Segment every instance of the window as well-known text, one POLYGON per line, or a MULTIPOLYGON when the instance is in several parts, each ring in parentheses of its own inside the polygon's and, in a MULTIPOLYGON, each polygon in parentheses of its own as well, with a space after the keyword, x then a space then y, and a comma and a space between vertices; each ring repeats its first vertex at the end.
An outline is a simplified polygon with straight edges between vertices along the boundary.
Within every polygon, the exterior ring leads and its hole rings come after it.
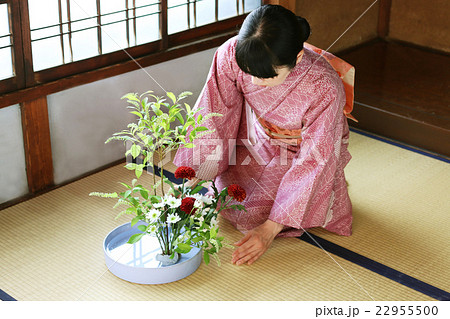
POLYGON ((10 28, 10 22, 8 12, 8 6, 5 2, 0 2, 0 59, 1 63, 0 72, 0 80, 13 77, 14 76, 13 63, 12 56, 13 58, 12 47, 12 34, 10 28))
POLYGON ((188 43, 199 38, 237 29, 237 25, 242 22, 244 15, 260 5, 262 0, 0 0, 0 93, 35 85, 129 60, 130 56, 139 57, 188 43))
POLYGON ((30 21, 31 41, 33 56, 33 64, 34 72, 60 65, 73 62, 135 46, 160 39, 159 24, 160 24, 159 13, 160 2, 155 0, 28 0, 30 21), (42 12, 42 6, 49 8, 44 16, 42 12))
POLYGON ((173 0, 168 0, 168 33, 171 34, 180 31, 205 25, 211 23, 229 18, 245 13, 247 13, 259 6, 262 1, 254 0, 173 0))

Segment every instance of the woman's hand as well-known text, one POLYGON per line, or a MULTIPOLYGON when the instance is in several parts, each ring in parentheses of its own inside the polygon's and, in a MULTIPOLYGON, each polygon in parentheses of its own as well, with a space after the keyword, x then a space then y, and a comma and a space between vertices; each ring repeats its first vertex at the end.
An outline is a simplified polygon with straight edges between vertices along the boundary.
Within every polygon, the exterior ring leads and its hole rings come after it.
POLYGON ((245 263, 250 265, 256 261, 270 246, 272 242, 278 233, 283 229, 283 225, 277 223, 270 220, 267 220, 266 222, 259 226, 247 232, 245 236, 238 242, 233 245, 238 246, 238 248, 232 253, 232 263, 237 265, 241 265, 245 263))

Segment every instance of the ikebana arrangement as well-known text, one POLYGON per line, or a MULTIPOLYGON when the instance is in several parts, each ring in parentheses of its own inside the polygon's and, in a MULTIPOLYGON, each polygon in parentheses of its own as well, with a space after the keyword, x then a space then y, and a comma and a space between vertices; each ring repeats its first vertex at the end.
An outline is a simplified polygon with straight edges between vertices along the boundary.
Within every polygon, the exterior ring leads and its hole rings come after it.
POLYGON ((137 116, 136 122, 128 124, 127 129, 114 134, 105 143, 115 140, 123 141, 127 145, 126 156, 132 155, 133 161, 126 164, 125 168, 135 171, 136 178, 132 180, 131 184, 121 183, 126 189, 122 192, 105 193, 93 192, 89 196, 118 199, 114 207, 125 206, 116 218, 126 214, 134 215, 131 221, 131 226, 137 226, 140 232, 133 234, 128 241, 129 245, 136 243, 145 236, 157 237, 161 251, 156 258, 163 266, 177 263, 180 255, 187 253, 194 247, 202 249, 204 262, 208 264, 212 255, 220 265, 218 253, 221 248, 227 245, 223 237, 219 236, 218 214, 224 209, 245 210, 244 206, 237 203, 244 200, 246 195, 245 190, 235 183, 221 190, 217 189, 213 180, 200 182, 191 188, 187 182, 196 176, 193 168, 184 166, 178 167, 174 173, 175 178, 183 179, 181 185, 174 185, 164 174, 164 159, 166 155, 181 147, 194 148, 195 139, 212 132, 202 124, 210 118, 222 114, 212 113, 203 117, 198 113, 200 109, 192 109, 186 102, 183 109, 180 101, 189 96, 191 92, 184 92, 177 96, 167 91, 168 100, 154 95, 151 90, 140 95, 130 92, 121 98, 128 101, 131 113, 137 116), (138 181, 144 171, 150 165, 161 171, 159 180, 153 173, 153 185, 145 186, 138 181), (208 196, 199 193, 206 183, 210 186, 214 193, 208 196))

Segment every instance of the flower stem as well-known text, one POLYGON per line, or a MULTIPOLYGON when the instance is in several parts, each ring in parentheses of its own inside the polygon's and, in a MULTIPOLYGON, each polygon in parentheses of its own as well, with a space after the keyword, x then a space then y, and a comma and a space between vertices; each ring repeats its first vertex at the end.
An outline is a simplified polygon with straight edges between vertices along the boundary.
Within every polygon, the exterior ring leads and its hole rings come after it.
POLYGON ((161 182, 161 193, 163 197, 164 195, 164 182, 163 184, 164 178, 164 171, 163 166, 164 168, 163 161, 164 151, 160 151, 159 149, 158 153, 159 157, 159 160, 161 164, 160 174, 161 182))
MULTIPOLYGON (((153 186, 156 185, 156 176, 155 172, 154 159, 154 155, 152 152, 152 158, 153 174, 153 186)), ((154 188, 154 193, 155 197, 157 195, 156 188, 154 188)))
POLYGON ((163 250, 163 248, 165 245, 163 237, 157 232, 156 235, 157 238, 160 246, 161 250, 163 250))
POLYGON ((168 225, 164 226, 166 227, 166 235, 167 243, 166 250, 166 254, 169 255, 170 250, 170 246, 169 231, 169 227, 168 225))
POLYGON ((232 198, 229 198, 224 204, 220 205, 220 207, 218 211, 219 214, 222 210, 227 209, 228 204, 231 202, 232 198))

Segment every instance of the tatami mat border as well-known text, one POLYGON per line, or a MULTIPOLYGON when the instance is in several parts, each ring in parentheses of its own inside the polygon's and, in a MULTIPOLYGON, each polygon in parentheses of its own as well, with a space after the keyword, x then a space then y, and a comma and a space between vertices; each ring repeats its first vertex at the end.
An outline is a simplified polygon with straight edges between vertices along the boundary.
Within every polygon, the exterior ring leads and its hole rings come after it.
POLYGON ((450 158, 448 158, 439 154, 434 153, 421 149, 417 148, 386 138, 352 127, 349 127, 349 130, 355 133, 389 144, 423 155, 448 163, 450 163, 450 158))
POLYGON ((299 237, 298 238, 319 248, 340 257, 387 278, 395 281, 398 283, 408 287, 440 301, 450 300, 450 293, 412 277, 357 253, 340 246, 318 236, 312 234, 308 232, 299 237))
POLYGON ((11 296, 2 290, 0 288, 0 300, 3 301, 18 301, 15 299, 11 296))

